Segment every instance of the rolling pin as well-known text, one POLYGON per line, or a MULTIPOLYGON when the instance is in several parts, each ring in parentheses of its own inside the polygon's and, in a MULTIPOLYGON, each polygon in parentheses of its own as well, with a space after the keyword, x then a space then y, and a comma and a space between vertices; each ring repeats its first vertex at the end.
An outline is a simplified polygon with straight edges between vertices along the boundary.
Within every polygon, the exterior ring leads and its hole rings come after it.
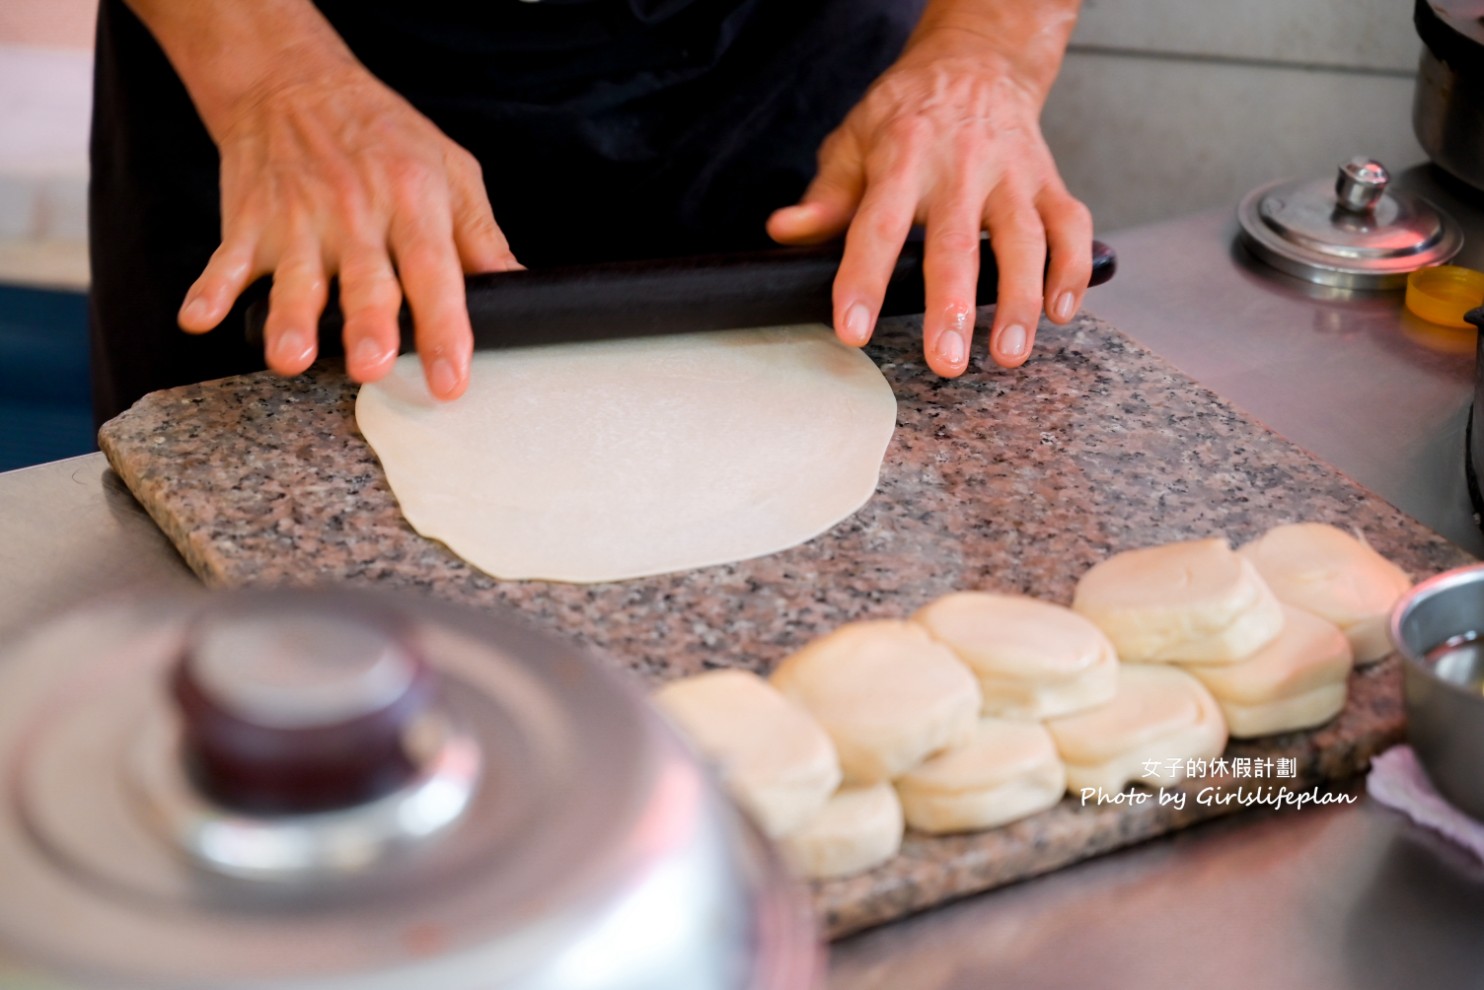
MULTIPOLYGON (((757 252, 619 262, 466 276, 467 302, 476 348, 487 349, 816 322, 832 323, 832 286, 841 257, 842 245, 776 249, 757 252)), ((923 244, 913 241, 904 246, 888 284, 880 316, 898 316, 924 312, 923 244)), ((998 270, 987 240, 983 240, 977 289, 980 305, 994 301, 998 290, 998 270)), ((333 354, 340 347, 341 314, 333 289, 319 326, 322 349, 333 354)), ((1109 281, 1116 269, 1116 255, 1107 245, 1094 241, 1091 286, 1109 281)), ((248 343, 261 347, 268 306, 264 297, 249 306, 246 318, 248 343)), ((413 349, 411 313, 404 302, 400 315, 403 353, 413 349)))

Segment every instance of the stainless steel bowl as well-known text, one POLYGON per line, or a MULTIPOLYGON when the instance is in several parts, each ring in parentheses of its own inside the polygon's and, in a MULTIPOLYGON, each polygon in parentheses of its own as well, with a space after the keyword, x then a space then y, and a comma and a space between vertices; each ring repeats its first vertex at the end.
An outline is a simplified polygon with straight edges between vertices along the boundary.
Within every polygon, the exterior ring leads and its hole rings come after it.
POLYGON ((405 597, 297 589, 114 603, 61 619, 0 655, 0 987, 384 990, 401 987, 664 990, 805 990, 821 977, 822 954, 806 903, 765 840, 744 820, 634 686, 564 642, 533 632, 512 615, 475 613, 405 597))
POLYGON ((1391 616, 1390 634, 1403 659, 1409 742, 1436 788, 1449 802, 1477 819, 1484 820, 1484 568, 1484 564, 1451 570, 1420 583, 1397 604, 1391 616))

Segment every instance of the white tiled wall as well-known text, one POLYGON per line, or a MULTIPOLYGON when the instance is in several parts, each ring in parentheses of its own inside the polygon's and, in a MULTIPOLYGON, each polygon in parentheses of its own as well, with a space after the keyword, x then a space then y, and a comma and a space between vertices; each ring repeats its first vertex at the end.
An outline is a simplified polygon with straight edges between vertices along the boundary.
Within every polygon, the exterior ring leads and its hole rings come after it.
POLYGON ((1097 47, 1201 57, 1238 58, 1256 61, 1366 69, 1391 69, 1409 73, 1414 69, 1418 42, 1411 26, 1413 0, 1084 0, 1074 44, 1081 48, 1097 47))
POLYGON ((97 0, 0 0, 0 281, 79 289, 87 284, 86 242, 87 135, 91 101, 91 47, 97 0))
POLYGON ((15 44, 39 47, 85 49, 91 47, 98 0, 6 0, 0 7, 0 44, 15 44))
POLYGON ((1414 73, 1421 45, 1411 24, 1412 0, 1086 0, 1072 45, 1042 123, 1070 188, 1092 208, 1100 233, 1222 205, 1233 207, 1249 189, 1279 178, 1330 175, 1339 162, 1357 153, 1374 156, 1398 169, 1426 158, 1411 132, 1410 115, 1414 73))

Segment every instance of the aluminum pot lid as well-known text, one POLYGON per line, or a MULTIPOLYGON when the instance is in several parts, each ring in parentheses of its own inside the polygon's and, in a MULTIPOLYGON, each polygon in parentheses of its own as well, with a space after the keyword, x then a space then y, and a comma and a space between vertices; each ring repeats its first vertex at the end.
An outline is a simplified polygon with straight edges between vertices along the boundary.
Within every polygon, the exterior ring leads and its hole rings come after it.
POLYGON ((1379 161, 1355 157, 1340 166, 1335 181, 1278 182, 1256 189, 1245 197, 1237 210, 1244 242, 1259 258, 1282 271, 1316 283, 1347 288, 1384 289, 1404 287, 1407 274, 1419 268, 1445 263, 1461 250, 1463 239, 1459 224, 1418 196, 1388 189, 1389 173, 1379 161))
POLYGON ((719 793, 683 745, 634 690, 583 653, 507 617, 383 595, 298 589, 108 603, 54 622, 0 654, 0 875, 0 986, 358 990, 415 986, 693 988, 808 987, 817 976, 818 954, 808 909, 768 846, 719 793))

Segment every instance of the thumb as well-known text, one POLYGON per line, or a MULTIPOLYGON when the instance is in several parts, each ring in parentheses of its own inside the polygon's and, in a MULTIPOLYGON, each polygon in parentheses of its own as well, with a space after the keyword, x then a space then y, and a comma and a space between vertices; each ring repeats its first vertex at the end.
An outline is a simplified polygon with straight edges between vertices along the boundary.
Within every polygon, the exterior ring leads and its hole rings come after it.
POLYGON ((798 204, 775 211, 767 222, 767 231, 777 242, 788 244, 813 244, 833 239, 845 231, 859 204, 865 186, 863 163, 851 140, 831 136, 821 149, 819 170, 798 204))

